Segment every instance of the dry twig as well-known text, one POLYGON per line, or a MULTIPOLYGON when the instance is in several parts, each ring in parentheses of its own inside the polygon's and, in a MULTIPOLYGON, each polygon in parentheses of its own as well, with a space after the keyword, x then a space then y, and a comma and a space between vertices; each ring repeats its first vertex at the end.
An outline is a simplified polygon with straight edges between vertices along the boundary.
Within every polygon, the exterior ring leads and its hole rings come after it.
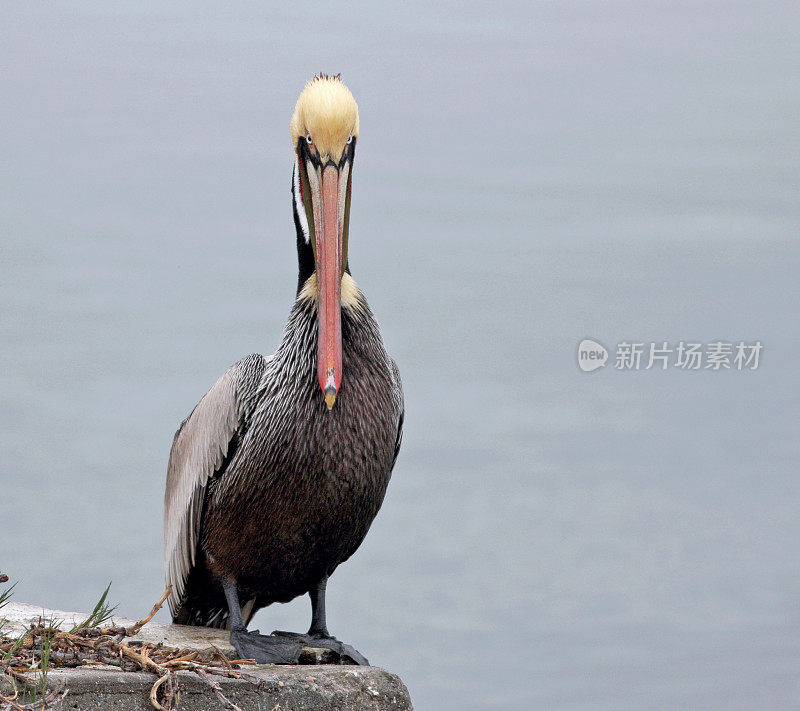
POLYGON ((147 617, 146 617, 125 630, 126 636, 134 636, 149 622, 150 622, 155 615, 161 608, 163 604, 171 592, 172 586, 168 585, 160 599, 155 604, 147 617))

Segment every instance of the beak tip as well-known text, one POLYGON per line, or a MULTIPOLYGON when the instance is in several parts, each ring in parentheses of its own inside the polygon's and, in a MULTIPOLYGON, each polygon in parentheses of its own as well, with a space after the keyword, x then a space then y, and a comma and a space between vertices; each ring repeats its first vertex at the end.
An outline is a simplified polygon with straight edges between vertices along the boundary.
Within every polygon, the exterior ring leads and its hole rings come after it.
POLYGON ((325 391, 325 400, 328 410, 332 410, 336 397, 337 393, 335 389, 329 386, 325 391))

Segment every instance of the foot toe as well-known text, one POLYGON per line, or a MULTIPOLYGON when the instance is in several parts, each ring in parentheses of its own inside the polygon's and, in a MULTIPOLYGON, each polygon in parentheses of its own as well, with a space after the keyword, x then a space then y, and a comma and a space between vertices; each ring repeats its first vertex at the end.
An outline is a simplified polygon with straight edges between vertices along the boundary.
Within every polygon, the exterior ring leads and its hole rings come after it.
POLYGON ((330 635, 315 634, 308 636, 308 645, 321 647, 332 650, 337 653, 340 658, 340 664, 352 664, 365 666, 369 666, 368 660, 351 645, 345 644, 336 638, 330 635))

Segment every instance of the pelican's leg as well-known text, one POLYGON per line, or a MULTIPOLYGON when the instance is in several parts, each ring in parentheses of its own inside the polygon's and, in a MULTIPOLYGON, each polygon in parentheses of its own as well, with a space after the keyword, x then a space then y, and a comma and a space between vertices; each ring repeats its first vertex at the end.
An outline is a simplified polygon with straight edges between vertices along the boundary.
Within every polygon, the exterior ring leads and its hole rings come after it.
POLYGON ((326 622, 326 612, 325 601, 327 576, 313 586, 309 592, 312 608, 312 619, 310 628, 307 634, 303 634, 277 631, 272 634, 282 637, 301 640, 305 646, 326 648, 334 651, 343 661, 348 659, 358 665, 369 666, 368 660, 359 652, 351 646, 343 643, 328 633, 326 622))
POLYGON ((308 632, 309 636, 316 636, 324 638, 330 637, 326 624, 326 609, 325 600, 327 581, 327 577, 325 577, 315 586, 309 592, 312 608, 312 619, 310 628, 308 632))
POLYGON ((292 639, 284 637, 260 635, 258 631, 248 632, 242 617, 236 582, 233 578, 225 578, 222 582, 223 589, 229 609, 230 631, 230 640, 240 659, 254 659, 257 663, 294 664, 298 661, 303 644, 300 639, 292 639))

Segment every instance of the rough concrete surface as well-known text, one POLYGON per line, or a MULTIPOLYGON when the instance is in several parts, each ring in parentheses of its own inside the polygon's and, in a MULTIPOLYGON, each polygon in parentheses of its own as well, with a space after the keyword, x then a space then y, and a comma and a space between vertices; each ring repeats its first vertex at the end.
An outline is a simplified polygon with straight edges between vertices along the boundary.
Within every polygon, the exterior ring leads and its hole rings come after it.
MULTIPOLYGON (((213 676, 226 697, 246 711, 325 711, 329 710, 404 711, 413 709, 407 690, 398 676, 380 668, 320 664, 290 666, 264 665, 242 669, 262 682, 260 689, 252 682, 213 676)), ((64 685, 69 690, 61 708, 74 711, 153 710, 148 695, 156 678, 153 674, 128 672, 102 667, 82 667, 71 669, 54 669, 48 675, 48 684, 64 685)), ((226 653, 233 654, 226 631, 150 622, 134 639, 176 647, 203 650, 213 645, 226 653)), ((22 603, 12 603, 0 610, 0 619, 7 619, 2 631, 7 636, 18 635, 39 618, 63 620, 66 627, 86 619, 84 614, 53 610, 22 603)), ((180 700, 178 708, 190 711, 209 711, 228 708, 203 681, 191 672, 179 672, 180 700)), ((307 649, 307 658, 319 660, 324 650, 307 649)), ((115 624, 130 626, 134 621, 115 617, 115 624)))
MULTIPOLYGON (((412 708, 407 690, 396 675, 373 667, 331 666, 305 666, 264 666, 248 669, 248 673, 263 681, 262 689, 247 681, 215 677, 227 698, 245 711, 325 711, 329 710, 404 711, 412 708)), ((110 711, 114 710, 153 711, 148 695, 155 679, 154 675, 101 669, 79 668, 70 670, 55 670, 48 675, 50 683, 65 684, 69 691, 61 707, 66 711, 110 711)), ((205 683, 190 672, 179 672, 180 694, 178 708, 193 711, 216 711, 228 708, 209 688, 205 683)))

